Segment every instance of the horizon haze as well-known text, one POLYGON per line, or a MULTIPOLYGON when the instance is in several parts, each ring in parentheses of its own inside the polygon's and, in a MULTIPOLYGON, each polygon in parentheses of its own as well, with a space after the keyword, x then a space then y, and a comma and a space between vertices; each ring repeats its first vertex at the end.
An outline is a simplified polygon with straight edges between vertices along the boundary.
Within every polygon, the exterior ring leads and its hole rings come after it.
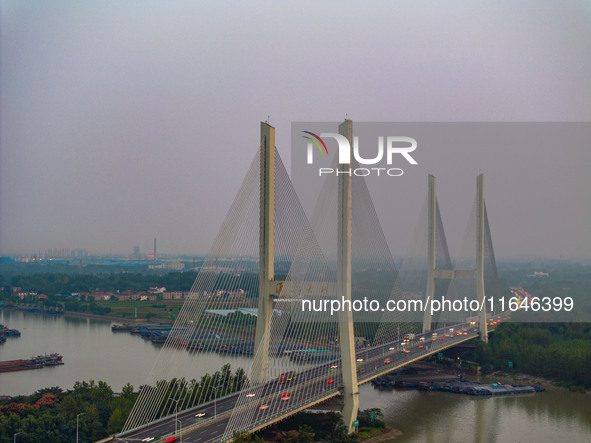
MULTIPOLYGON (((288 171, 291 167, 291 123, 304 121, 407 122, 591 122, 591 6, 583 2, 481 2, 453 1, 440 8, 417 2, 341 2, 338 7, 312 2, 211 4, 182 0, 173 3, 159 1, 95 2, 2 0, 0 20, 0 256, 37 253, 50 248, 87 248, 90 254, 132 253, 134 245, 151 252, 155 237, 161 254, 206 255, 257 150, 261 120, 276 127, 276 144, 288 171)), ((403 254, 426 195, 427 172, 437 175, 439 202, 452 256, 460 245, 475 191, 475 177, 485 173, 485 196, 495 252, 498 258, 536 258, 591 259, 591 201, 591 146, 546 146, 514 152, 499 139, 499 148, 476 146, 462 159, 447 151, 430 155, 417 149, 422 177, 404 193, 407 205, 394 207, 389 197, 401 192, 375 188, 374 203, 394 257, 403 254)))

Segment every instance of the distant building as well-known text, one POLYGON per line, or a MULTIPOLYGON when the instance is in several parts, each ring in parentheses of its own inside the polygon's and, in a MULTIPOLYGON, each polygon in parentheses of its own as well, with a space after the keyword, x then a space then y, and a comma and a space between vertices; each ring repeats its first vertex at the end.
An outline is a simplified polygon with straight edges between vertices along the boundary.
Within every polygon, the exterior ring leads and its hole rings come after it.
POLYGON ((175 262, 166 263, 162 263, 157 265, 148 265, 148 269, 154 270, 156 269, 171 270, 175 270, 179 271, 183 269, 185 264, 179 261, 175 261, 175 262))
POLYGON ((70 249, 68 248, 50 248, 45 251, 43 255, 46 257, 67 257, 84 258, 88 257, 88 250, 85 248, 70 249))
POLYGON ((37 296, 37 292, 29 291, 18 291, 20 292, 16 292, 16 294, 22 301, 25 297, 30 296, 37 296))
POLYGON ((144 294, 140 294, 140 296, 139 300, 142 301, 153 301, 157 300, 157 296, 155 294, 143 293, 144 294))
POLYGON ((185 292, 183 291, 168 291, 162 293, 162 298, 165 300, 180 299, 184 299, 185 297, 185 292))
POLYGON ((124 301, 137 300, 141 297, 140 296, 137 292, 131 291, 125 291, 125 292, 117 294, 118 301, 119 300, 124 301))
POLYGON ((549 275, 549 273, 537 271, 536 271, 532 274, 528 275, 528 277, 537 278, 548 277, 549 275))
POLYGON ((115 295, 115 294, 111 292, 95 291, 85 298, 87 299, 91 298, 95 300, 96 301, 107 301, 111 299, 111 297, 115 295))

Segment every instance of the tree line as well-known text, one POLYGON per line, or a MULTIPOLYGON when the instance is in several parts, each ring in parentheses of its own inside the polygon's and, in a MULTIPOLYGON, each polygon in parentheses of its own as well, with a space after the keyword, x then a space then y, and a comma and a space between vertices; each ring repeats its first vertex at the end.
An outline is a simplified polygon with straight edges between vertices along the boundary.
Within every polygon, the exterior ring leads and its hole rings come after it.
POLYGON ((10 277, 0 277, 0 286, 5 287, 5 295, 11 287, 20 287, 22 291, 32 291, 49 295, 64 294, 70 294, 74 292, 89 292, 97 290, 108 291, 124 291, 128 290, 137 291, 145 291, 150 287, 165 287, 169 291, 189 291, 197 275, 193 270, 189 272, 172 272, 161 275, 134 273, 84 274, 49 273, 28 275, 17 275, 10 277))
POLYGON ((485 369, 495 369, 512 370, 560 381, 569 386, 577 386, 587 389, 591 388, 591 323, 502 323, 491 336, 488 343, 478 342, 478 358, 485 369))
MULTIPOLYGON (((112 388, 106 382, 89 380, 75 383, 72 389, 65 391, 58 387, 40 389, 31 395, 14 397, 0 401, 0 443, 11 443, 15 434, 19 433, 18 441, 39 441, 55 443, 73 442, 76 435, 76 419, 78 415, 78 432, 80 441, 95 441, 120 432, 139 394, 130 384, 125 385, 119 395, 114 395, 112 388)), ((231 365, 227 364, 213 374, 206 374, 198 381, 194 379, 190 381, 182 379, 164 380, 157 382, 155 387, 143 386, 139 389, 154 389, 160 386, 166 386, 167 394, 188 395, 192 398, 207 401, 213 399, 214 391, 211 387, 223 384, 223 392, 217 392, 218 398, 241 389, 246 379, 246 375, 243 369, 239 367, 233 374, 230 369, 231 365)), ((168 406, 163 402, 159 407, 162 413, 168 406)))

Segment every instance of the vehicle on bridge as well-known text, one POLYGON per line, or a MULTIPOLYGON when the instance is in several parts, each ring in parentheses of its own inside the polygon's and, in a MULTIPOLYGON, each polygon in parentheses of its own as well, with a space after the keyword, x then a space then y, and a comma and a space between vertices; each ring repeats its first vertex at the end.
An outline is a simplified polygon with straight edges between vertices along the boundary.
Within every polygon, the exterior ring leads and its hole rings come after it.
POLYGON ((293 381, 295 378, 295 372, 293 371, 289 371, 285 373, 284 373, 279 376, 279 379, 280 383, 287 383, 293 381))

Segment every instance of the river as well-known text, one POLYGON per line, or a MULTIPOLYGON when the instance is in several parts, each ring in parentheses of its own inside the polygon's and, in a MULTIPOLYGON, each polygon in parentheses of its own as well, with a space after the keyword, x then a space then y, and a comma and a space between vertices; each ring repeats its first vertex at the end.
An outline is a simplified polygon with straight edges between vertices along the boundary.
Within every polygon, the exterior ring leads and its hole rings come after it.
MULTIPOLYGON (((398 443, 419 442, 439 443, 448 442, 468 443, 477 442, 591 442, 591 395, 578 394, 559 389, 550 389, 540 394, 491 398, 478 398, 448 393, 407 390, 380 391, 368 384, 360 387, 360 408, 376 407, 382 409, 388 426, 401 430, 403 434, 393 441, 398 443)), ((0 395, 30 394, 40 388, 58 386, 68 390, 77 381, 94 379, 106 381, 117 392, 129 381, 136 389, 144 383, 161 349, 138 336, 124 332, 112 333, 110 321, 69 316, 57 316, 0 309, 0 323, 21 331, 21 337, 8 339, 0 348, 0 360, 20 359, 42 354, 57 352, 63 356, 64 366, 0 374, 0 395)), ((203 373, 216 371, 225 363, 230 362, 234 371, 239 366, 247 366, 249 360, 243 357, 222 357, 211 353, 207 359, 194 357, 194 365, 187 365, 180 374, 188 378, 199 378, 203 373)))

